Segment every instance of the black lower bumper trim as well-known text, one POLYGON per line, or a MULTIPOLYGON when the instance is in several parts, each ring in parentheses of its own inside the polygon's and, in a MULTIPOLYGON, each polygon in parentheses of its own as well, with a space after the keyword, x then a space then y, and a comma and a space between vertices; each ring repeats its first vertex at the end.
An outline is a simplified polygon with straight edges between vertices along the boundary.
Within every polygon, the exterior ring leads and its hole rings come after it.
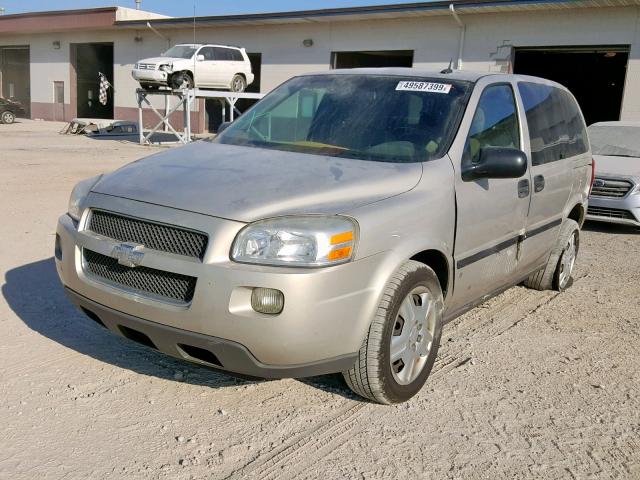
MULTIPOLYGON (((156 323, 120 312, 95 302, 65 287, 65 291, 70 300, 84 312, 89 312, 100 320, 101 324, 114 333, 132 339, 132 335, 124 335, 123 331, 135 331, 143 335, 160 351, 171 356, 220 370, 260 378, 301 378, 338 372, 350 369, 356 361, 357 353, 342 356, 311 363, 281 366, 264 364, 257 360, 247 348, 237 342, 188 331, 156 323), (203 360, 193 357, 194 351, 199 356, 202 349, 212 355, 202 355, 203 360), (218 363, 211 363, 207 358, 216 359, 218 363)), ((147 342, 140 342, 148 346, 147 342)))

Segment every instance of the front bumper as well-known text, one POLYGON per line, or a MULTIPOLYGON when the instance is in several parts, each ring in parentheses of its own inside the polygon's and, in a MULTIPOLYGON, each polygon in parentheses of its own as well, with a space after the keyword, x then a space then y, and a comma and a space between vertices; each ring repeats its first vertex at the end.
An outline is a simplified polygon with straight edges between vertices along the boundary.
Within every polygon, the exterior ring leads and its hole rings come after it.
POLYGON ((640 226, 640 192, 635 191, 628 194, 622 198, 614 198, 594 196, 590 196, 586 218, 588 220, 619 224, 633 226, 640 226))
POLYGON ((184 305, 171 304, 102 282, 84 271, 82 263, 82 249, 86 248, 110 257, 117 242, 83 230, 87 209, 79 227, 65 214, 58 222, 59 250, 56 255, 56 266, 60 277, 76 303, 97 315, 107 327, 121 334, 120 325, 145 333, 162 352, 192 360, 176 347, 185 335, 197 342, 189 344, 200 348, 213 345, 226 345, 211 351, 220 359, 221 368, 234 372, 257 376, 296 376, 341 371, 352 365, 378 306, 383 289, 396 266, 392 257, 380 254, 338 266, 316 269, 283 268, 237 264, 229 260, 229 247, 243 223, 92 193, 88 199, 88 206, 158 222, 180 226, 208 233, 209 245, 202 261, 152 250, 146 252, 141 266, 197 277, 197 282, 192 301, 184 305), (285 306, 283 312, 274 316, 257 313, 249 306, 252 287, 276 288, 285 294, 285 306))
POLYGON ((149 70, 133 69, 131 73, 134 79, 139 82, 148 83, 159 84, 166 85, 168 78, 168 73, 164 71, 156 70, 149 70))
POLYGON ((256 359, 248 349, 239 343, 211 336, 196 333, 156 323, 123 313, 92 301, 67 288, 65 291, 70 300, 92 319, 112 332, 158 350, 171 356, 214 368, 250 376, 264 378, 300 378, 348 370, 355 362, 356 354, 344 355, 340 357, 298 365, 267 365, 256 359))

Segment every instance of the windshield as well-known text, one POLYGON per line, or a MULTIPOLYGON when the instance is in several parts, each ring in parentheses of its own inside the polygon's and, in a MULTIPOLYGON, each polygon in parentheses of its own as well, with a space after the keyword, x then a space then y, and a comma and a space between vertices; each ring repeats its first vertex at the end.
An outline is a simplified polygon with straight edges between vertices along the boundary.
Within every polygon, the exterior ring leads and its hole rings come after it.
POLYGON ((599 126, 595 125, 588 128, 588 132, 591 144, 593 154, 607 156, 636 157, 640 157, 640 126, 599 126))
POLYGON ((218 143, 386 162, 415 162, 441 157, 445 154, 457 130, 471 84, 466 82, 437 79, 409 78, 366 75, 341 75, 299 76, 285 83, 263 99, 231 125, 213 141, 218 143))
POLYGON ((191 46, 178 45, 171 48, 162 54, 162 56, 177 58, 190 59, 193 55, 197 49, 197 47, 191 46))

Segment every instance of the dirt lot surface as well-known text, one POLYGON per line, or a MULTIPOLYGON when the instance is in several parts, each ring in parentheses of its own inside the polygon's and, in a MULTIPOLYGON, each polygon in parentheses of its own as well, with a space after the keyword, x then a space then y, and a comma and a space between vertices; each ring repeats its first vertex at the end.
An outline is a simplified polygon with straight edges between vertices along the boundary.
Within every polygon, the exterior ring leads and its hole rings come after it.
POLYGON ((564 293, 542 293, 517 286, 446 326, 435 370, 422 392, 409 403, 392 407, 374 405, 353 397, 338 375, 304 380, 248 382, 172 359, 111 334, 84 318, 65 298, 52 259, 56 220, 65 211, 71 187, 79 180, 114 168, 158 150, 123 142, 61 136, 56 133, 62 124, 24 121, 14 125, 0 125, 0 268, 3 278, 0 311, 0 479, 109 478, 247 478, 270 479, 469 478, 473 479, 534 478, 640 478, 640 230, 589 225, 585 226, 574 286, 564 293))

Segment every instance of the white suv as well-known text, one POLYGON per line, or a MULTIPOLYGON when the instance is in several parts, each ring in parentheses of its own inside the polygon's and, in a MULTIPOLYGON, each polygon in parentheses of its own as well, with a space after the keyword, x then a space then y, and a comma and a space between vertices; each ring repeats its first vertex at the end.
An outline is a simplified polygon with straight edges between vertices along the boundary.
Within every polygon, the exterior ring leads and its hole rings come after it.
POLYGON ((244 48, 220 45, 202 44, 180 44, 173 47, 158 57, 144 59, 135 64, 132 75, 144 88, 152 88, 160 86, 168 86, 175 89, 188 88, 213 88, 228 89, 234 92, 242 92, 254 79, 249 59, 244 48))

